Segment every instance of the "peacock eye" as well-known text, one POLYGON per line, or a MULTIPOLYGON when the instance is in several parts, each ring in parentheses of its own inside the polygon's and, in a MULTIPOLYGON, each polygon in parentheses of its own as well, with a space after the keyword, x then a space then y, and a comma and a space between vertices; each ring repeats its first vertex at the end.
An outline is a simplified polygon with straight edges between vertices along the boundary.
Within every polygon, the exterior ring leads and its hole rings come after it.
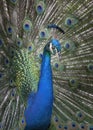
POLYGON ((23 30, 26 32, 30 32, 32 29, 32 23, 29 19, 25 19, 23 25, 23 30))
POLYGON ((66 126, 64 126, 64 130, 67 130, 69 128, 66 126))
POLYGON ((62 125, 58 125, 58 128, 61 129, 62 127, 62 125))
POLYGON ((80 127, 83 129, 84 129, 84 126, 80 127))
POLYGON ((55 46, 52 46, 52 49, 55 49, 55 46))
POLYGON ((50 47, 50 44, 48 44, 48 47, 50 47))
POLYGON ((45 37, 45 35, 46 35, 44 31, 43 31, 40 33, 41 37, 45 37))
POLYGON ((43 1, 39 1, 41 2, 38 2, 36 6, 36 11, 38 15, 39 13, 39 15, 43 13, 45 10, 45 3, 43 1))
POLYGON ((43 54, 40 53, 39 56, 42 60, 43 57, 43 54))
POLYGON ((55 122, 58 122, 58 117, 56 117, 54 118, 55 122))
POLYGON ((2 79, 3 75, 4 74, 0 73, 0 79, 2 79))
POLYGON ((21 123, 22 121, 22 125, 24 123, 24 119, 22 119, 21 123))
POLYGON ((72 126, 73 127, 77 126, 73 123, 72 126))
POLYGON ((6 66, 9 65, 9 61, 8 58, 5 58, 5 62, 4 60, 6 66))
POLYGON ((4 42, 2 38, 0 38, 0 47, 2 47, 4 42))

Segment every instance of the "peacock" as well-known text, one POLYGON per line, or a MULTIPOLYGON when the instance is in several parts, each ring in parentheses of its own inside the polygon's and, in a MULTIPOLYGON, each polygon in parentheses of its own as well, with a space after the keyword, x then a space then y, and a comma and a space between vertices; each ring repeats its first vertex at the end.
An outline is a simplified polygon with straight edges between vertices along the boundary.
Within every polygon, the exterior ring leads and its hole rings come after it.
POLYGON ((0 130, 93 130, 93 37, 93 0, 51 0, 0 0, 0 130))

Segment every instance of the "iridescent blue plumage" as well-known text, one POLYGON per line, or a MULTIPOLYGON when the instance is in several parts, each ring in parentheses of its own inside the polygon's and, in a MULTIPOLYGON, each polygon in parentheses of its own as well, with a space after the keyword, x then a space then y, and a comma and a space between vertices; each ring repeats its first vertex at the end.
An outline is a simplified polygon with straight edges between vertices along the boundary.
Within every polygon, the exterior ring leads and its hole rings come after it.
MULTIPOLYGON (((53 101, 53 85, 52 78, 51 61, 51 54, 49 49, 50 43, 47 43, 47 44, 44 49, 42 61, 41 67, 41 71, 40 78, 38 86, 38 90, 36 94, 35 93, 31 93, 28 99, 28 105, 25 111, 25 113, 26 125, 25 130, 47 130, 50 123, 52 113, 53 101)), ((61 50, 60 42, 59 44, 58 40, 54 39, 52 40, 51 41, 52 45, 56 47, 58 52, 59 51, 61 50)))

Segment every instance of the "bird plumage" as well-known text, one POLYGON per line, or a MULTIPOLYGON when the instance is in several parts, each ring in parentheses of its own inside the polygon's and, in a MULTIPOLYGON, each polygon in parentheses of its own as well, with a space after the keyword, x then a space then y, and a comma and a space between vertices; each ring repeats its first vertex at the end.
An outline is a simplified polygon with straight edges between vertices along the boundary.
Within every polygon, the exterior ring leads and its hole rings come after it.
MULTIPOLYGON (((43 50, 45 46, 51 39, 56 37, 61 44, 61 54, 59 60, 56 55, 52 55, 51 60, 51 65, 53 76, 53 85, 54 95, 52 115, 51 119, 51 123, 48 122, 47 126, 49 130, 78 130, 76 129, 85 130, 93 130, 93 44, 92 46, 93 38, 93 33, 92 29, 93 19, 93 0, 80 0, 76 1, 72 0, 34 0, 0 0, 0 130, 24 130, 27 125, 25 119, 24 112, 30 102, 31 107, 38 91, 38 84, 40 77, 41 73, 40 68, 43 58, 43 50), (63 35, 62 31, 63 29, 66 34, 63 35), (59 27, 62 29, 61 31, 57 28, 59 27), (52 26, 55 29, 51 29, 52 26)), ((40 101, 42 99, 37 99, 37 102, 41 104, 40 101)), ((41 123, 44 121, 42 118, 41 123)))
POLYGON ((29 100, 28 105, 25 112, 26 123, 27 125, 25 130, 29 130, 31 129, 35 130, 36 129, 40 130, 41 129, 46 130, 48 128, 50 121, 52 113, 53 99, 53 90, 52 79, 52 75, 50 61, 50 56, 49 52, 46 51, 46 47, 43 54, 43 55, 41 67, 41 71, 40 78, 38 86, 38 90, 33 99, 31 99, 31 105, 30 103, 30 99, 27 100, 29 100), (33 104, 32 102, 33 100, 33 104), (31 117, 30 115, 31 113, 31 117), (46 110, 48 111, 45 111, 46 110))

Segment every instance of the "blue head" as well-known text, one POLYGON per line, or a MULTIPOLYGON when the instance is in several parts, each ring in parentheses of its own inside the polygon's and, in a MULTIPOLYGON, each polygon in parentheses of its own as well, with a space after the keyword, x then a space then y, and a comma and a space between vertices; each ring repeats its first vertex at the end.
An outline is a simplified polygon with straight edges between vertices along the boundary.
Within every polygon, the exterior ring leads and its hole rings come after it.
POLYGON ((45 47, 45 51, 47 51, 51 54, 56 55, 56 54, 60 55, 61 49, 61 45, 57 39, 52 39, 51 41, 47 43, 45 47))

